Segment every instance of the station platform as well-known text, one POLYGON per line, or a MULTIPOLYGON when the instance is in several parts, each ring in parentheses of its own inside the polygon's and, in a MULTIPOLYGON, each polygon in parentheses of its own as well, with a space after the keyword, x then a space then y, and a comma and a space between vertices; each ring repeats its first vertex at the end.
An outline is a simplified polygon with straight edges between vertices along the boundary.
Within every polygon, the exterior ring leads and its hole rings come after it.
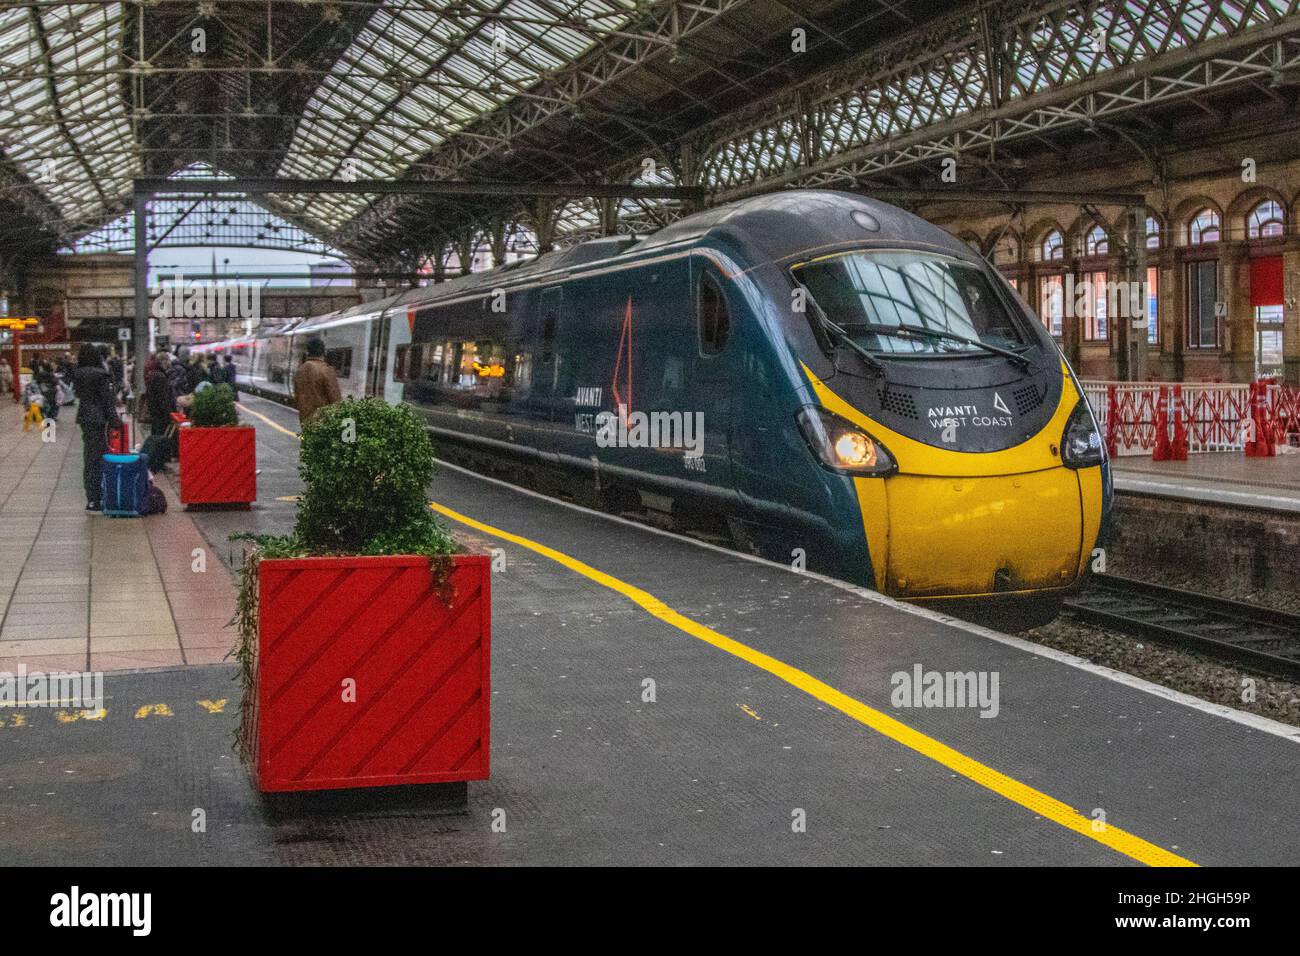
POLYGON ((1189 455, 1186 461, 1154 461, 1146 456, 1126 456, 1112 459, 1115 490, 1120 493, 1220 504, 1300 514, 1300 449, 1280 449, 1277 456, 1269 458, 1250 458, 1239 452, 1206 453, 1189 455))
POLYGON ((195 549, 206 550, 206 542, 182 509, 171 482, 160 481, 169 505, 167 513, 144 520, 114 520, 86 511, 82 480, 81 438, 73 407, 64 409, 55 423, 54 441, 45 442, 39 432, 21 432, 22 409, 5 397, 0 400, 0 624, 0 671, 14 671, 22 663, 30 670, 83 669, 106 671, 222 661, 233 645, 232 632, 225 627, 235 613, 228 575, 218 562, 195 564, 195 549))
MULTIPOLYGON (((474 552, 501 548, 505 568, 494 575, 492 779, 470 785, 468 814, 448 816, 394 803, 378 792, 363 810, 286 819, 263 813, 230 747, 239 701, 233 666, 208 664, 108 674, 106 713, 93 720, 0 710, 0 863, 437 864, 1290 865, 1300 853, 1300 730, 1199 701, 1030 643, 890 601, 870 592, 577 508, 444 465, 429 495, 459 539, 474 552), (894 707, 898 680, 919 670, 997 676, 992 706, 894 707), (195 809, 205 810, 206 831, 191 828, 195 809)), ((258 426, 259 501, 252 511, 168 512, 202 536, 233 593, 226 536, 235 529, 287 530, 298 491, 296 414, 268 401, 244 398, 242 414, 258 426)), ((6 455, 79 476, 79 440, 60 451, 10 449, 20 432, 0 432, 6 455)), ((74 558, 86 534, 51 541, 52 554, 74 558)), ((111 552, 96 549, 90 571, 115 564, 111 552)), ((93 516, 91 538, 115 519, 93 516)))

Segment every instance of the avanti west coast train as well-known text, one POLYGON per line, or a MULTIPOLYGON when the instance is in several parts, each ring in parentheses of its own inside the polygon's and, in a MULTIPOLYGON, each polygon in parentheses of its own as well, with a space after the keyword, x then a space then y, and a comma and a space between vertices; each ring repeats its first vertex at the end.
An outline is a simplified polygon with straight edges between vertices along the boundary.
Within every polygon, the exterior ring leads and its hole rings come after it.
POLYGON ((644 239, 603 239, 207 349, 234 349, 242 383, 286 397, 307 337, 322 337, 345 394, 408 402, 425 416, 442 449, 468 452, 480 466, 514 468, 519 475, 559 474, 561 486, 593 492, 604 507, 722 529, 743 549, 913 600, 961 599, 1002 609, 1001 617, 1027 626, 1052 616, 1088 569, 1112 496, 1103 442, 1077 381, 1044 326, 999 275, 965 244, 911 214, 869 199, 831 191, 790 191, 742 201, 688 217, 644 239))

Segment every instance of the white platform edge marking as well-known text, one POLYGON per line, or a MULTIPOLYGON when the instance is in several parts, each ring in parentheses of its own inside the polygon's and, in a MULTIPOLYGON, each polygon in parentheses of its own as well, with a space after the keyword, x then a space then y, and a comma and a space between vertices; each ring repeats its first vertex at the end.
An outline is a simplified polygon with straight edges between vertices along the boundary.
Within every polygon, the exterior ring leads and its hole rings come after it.
POLYGON ((1290 512, 1300 512, 1300 499, 1285 496, 1260 494, 1235 490, 1218 485, 1208 484, 1195 485, 1126 477, 1114 474, 1114 487, 1117 493, 1144 494, 1210 504, 1232 504, 1290 512))
POLYGON ((1067 653, 918 606, 898 601, 876 592, 813 572, 795 570, 787 565, 694 539, 551 497, 471 470, 437 458, 439 465, 478 480, 497 485, 516 493, 644 532, 660 535, 684 543, 755 563, 790 574, 810 578, 856 595, 866 600, 945 625, 1078 669, 1125 686, 1249 728, 1300 744, 1300 728, 1201 699, 1067 653))

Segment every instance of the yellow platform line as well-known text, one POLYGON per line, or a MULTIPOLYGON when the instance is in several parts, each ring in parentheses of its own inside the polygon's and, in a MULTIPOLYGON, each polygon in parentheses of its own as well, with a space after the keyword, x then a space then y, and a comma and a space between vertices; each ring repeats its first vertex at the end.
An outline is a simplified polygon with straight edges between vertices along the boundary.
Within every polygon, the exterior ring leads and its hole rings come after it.
MULTIPOLYGON (((545 545, 468 517, 434 501, 429 506, 445 517, 538 553, 628 598, 650 614, 696 638, 769 673, 883 735, 1027 809, 1145 865, 1191 867, 1197 864, 1110 824, 1091 820, 1062 802, 985 765, 867 705, 796 668, 687 618, 649 593, 545 545)), ((299 435, 241 404, 242 409, 279 431, 298 440, 299 435)))
POLYGON ((442 515, 467 526, 540 554, 625 597, 653 616, 714 647, 732 655, 776 677, 877 732, 1022 807, 1143 864, 1154 866, 1197 866, 1193 862, 1108 823, 1095 822, 1064 803, 983 764, 950 747, 853 698, 809 674, 686 617, 651 594, 550 547, 471 518, 433 501, 429 507, 442 515))
POLYGON ((295 439, 300 439, 300 436, 295 432, 283 426, 266 416, 249 408, 245 405, 241 403, 236 403, 241 410, 254 417, 276 430, 295 439))

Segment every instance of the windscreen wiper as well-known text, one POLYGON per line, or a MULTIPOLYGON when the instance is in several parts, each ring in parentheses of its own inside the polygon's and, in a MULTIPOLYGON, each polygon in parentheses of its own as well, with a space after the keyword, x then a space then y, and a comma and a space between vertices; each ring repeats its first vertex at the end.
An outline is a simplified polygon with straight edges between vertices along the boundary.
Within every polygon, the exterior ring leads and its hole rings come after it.
POLYGON ((848 347, 862 358, 864 362, 874 369, 883 377, 887 372, 884 364, 878 357, 854 340, 845 329, 833 322, 813 300, 809 299, 817 310, 818 317, 822 327, 832 334, 838 342, 848 347))
POLYGON ((1029 359, 1018 352, 955 333, 902 323, 896 326, 874 325, 865 326, 872 332, 900 332, 932 338, 960 342, 1008 358, 1027 369, 1031 366, 1029 359))

